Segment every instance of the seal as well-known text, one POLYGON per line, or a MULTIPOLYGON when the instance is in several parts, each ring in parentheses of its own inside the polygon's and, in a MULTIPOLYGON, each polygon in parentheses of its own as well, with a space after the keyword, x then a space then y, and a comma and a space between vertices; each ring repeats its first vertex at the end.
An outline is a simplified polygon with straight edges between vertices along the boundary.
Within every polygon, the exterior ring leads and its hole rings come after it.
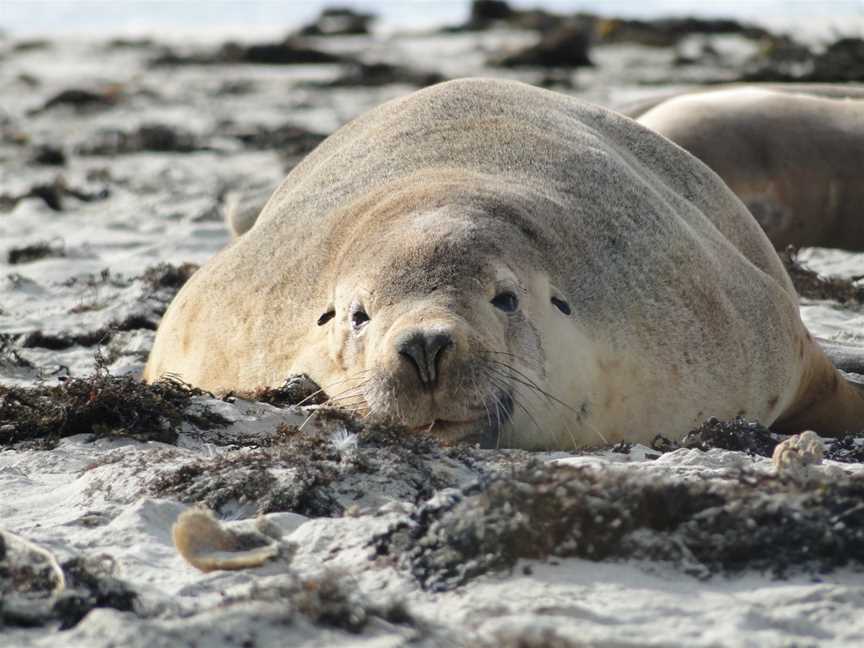
POLYGON ((144 377, 152 382, 167 372, 208 390, 248 392, 304 373, 324 389, 331 404, 411 429, 428 430, 446 442, 471 441, 487 447, 566 448, 616 441, 650 442, 656 434, 681 435, 708 417, 748 416, 781 430, 838 433, 864 424, 864 398, 831 364, 800 321, 795 291, 774 249, 746 208, 710 169, 681 148, 629 118, 567 96, 506 80, 466 79, 436 85, 378 107, 337 130, 289 174, 250 229, 200 269, 179 292, 161 322, 144 377))
POLYGON ((623 111, 643 124, 676 142, 711 167, 745 203, 777 249, 785 249, 788 245, 831 247, 864 251, 864 220, 859 216, 864 200, 864 188, 858 167, 864 150, 864 86, 791 85, 727 86, 645 102, 623 111))

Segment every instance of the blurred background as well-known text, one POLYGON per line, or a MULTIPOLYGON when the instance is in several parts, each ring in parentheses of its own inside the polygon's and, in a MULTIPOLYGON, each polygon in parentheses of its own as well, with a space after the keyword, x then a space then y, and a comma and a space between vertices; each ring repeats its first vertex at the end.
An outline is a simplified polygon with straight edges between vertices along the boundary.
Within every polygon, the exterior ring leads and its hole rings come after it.
MULTIPOLYGON (((319 0, 296 1, 260 0, 201 0, 195 1, 161 0, 3 0, 2 25, 17 34, 108 33, 142 34, 157 30, 197 32, 203 30, 237 34, 295 27, 313 19, 323 9, 334 4, 319 0)), ((778 24, 801 18, 817 19, 842 29, 846 18, 861 18, 864 8, 860 0, 737 0, 722 2, 708 2, 697 0, 513 0, 510 5, 517 9, 540 8, 553 12, 581 11, 633 17, 654 17, 666 15, 730 16, 778 24)), ((464 19, 471 0, 350 0, 337 3, 342 7, 378 16, 379 29, 427 28, 437 25, 452 24, 464 19)))
MULTIPOLYGON (((138 372, 166 304, 188 274, 230 241, 223 219, 227 212, 253 217, 288 171, 334 129, 381 102, 450 78, 481 75, 516 79, 617 108, 682 89, 736 81, 848 83, 864 82, 864 0, 754 0, 710 3, 697 0, 532 0, 281 2, 274 1, 0 0, 0 379, 30 381, 57 371, 86 373, 100 347, 113 371, 138 372)), ((864 327, 861 314, 845 312, 835 326, 833 311, 823 315, 821 335, 856 336, 864 327)), ((860 273, 861 259, 824 257, 834 272, 860 273)))

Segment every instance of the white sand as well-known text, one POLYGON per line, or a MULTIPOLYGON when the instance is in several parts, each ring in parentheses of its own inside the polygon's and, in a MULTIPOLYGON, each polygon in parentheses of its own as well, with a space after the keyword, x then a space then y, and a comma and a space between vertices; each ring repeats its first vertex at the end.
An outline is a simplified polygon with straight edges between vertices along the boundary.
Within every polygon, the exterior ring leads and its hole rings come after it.
MULTIPOLYGON (((203 441, 208 433, 187 428, 177 445, 70 437, 53 450, 0 451, 0 525, 64 558, 105 553, 116 562, 116 575, 140 595, 135 613, 97 608, 72 630, 0 628, 0 646, 397 646, 416 638, 417 645, 790 646, 864 646, 864 574, 851 570, 779 580, 755 572, 700 581, 669 565, 653 563, 597 563, 574 559, 519 564, 511 573, 489 574, 447 593, 425 593, 409 573, 370 557, 369 540, 410 511, 419 492, 411 473, 358 477, 346 486, 344 505, 355 504, 356 516, 310 519, 289 512, 268 515, 298 547, 295 558, 246 572, 202 574, 185 564, 170 543, 170 526, 187 505, 151 494, 155 478, 199 458, 245 451, 203 441), (230 597, 248 597, 249 591, 318 578, 325 570, 342 574, 368 605, 401 600, 422 624, 414 628, 373 619, 359 635, 312 623, 281 600, 225 603, 230 597)), ((0 125, 6 133, 24 132, 33 140, 61 143, 71 150, 92 140, 99 129, 159 121, 205 135, 215 150, 190 154, 143 153, 112 158, 72 156, 64 169, 27 165, 27 150, 3 140, 0 144, 0 193, 18 193, 61 174, 74 187, 111 190, 109 199, 86 203, 68 197, 63 212, 52 211, 40 199, 25 199, 0 219, 0 334, 18 335, 38 330, 69 334, 96 330, 136 313, 151 317, 164 304, 139 281, 84 281, 104 269, 129 280, 158 262, 203 262, 228 241, 219 214, 223 191, 273 187, 284 173, 276 152, 242 150, 238 143, 209 136, 221 120, 273 125, 289 121, 326 133, 366 108, 410 89, 398 86, 324 92, 299 86, 298 80, 334 75, 327 66, 148 70, 139 51, 107 53, 97 42, 79 42, 26 53, 9 53, 0 70, 0 125), (60 89, 118 81, 129 98, 112 109, 80 114, 64 107, 33 116, 25 114, 60 89), (49 241, 65 250, 65 256, 12 266, 7 263, 7 251, 37 241, 49 241), (213 96, 225 81, 252 82, 251 94, 213 96), (22 73, 40 79, 35 89, 20 79, 22 73)), ((585 463, 679 479, 729 479, 742 467, 768 471, 769 461, 734 452, 681 450, 654 459, 651 450, 636 447, 627 455, 606 452, 589 456, 549 455, 545 460, 585 463)), ((0 365, 1 382, 26 384, 57 379, 50 371, 84 377, 93 369, 95 347, 75 345, 59 352, 37 347, 20 350, 35 368, 0 365)), ((806 323, 819 335, 864 344, 864 316, 858 308, 815 302, 802 307, 806 323)), ((298 422, 300 415, 259 404, 208 402, 235 422, 224 434, 255 435, 273 430, 280 421, 298 422)), ((139 372, 152 341, 153 331, 139 329, 117 334, 105 350, 113 372, 139 372)), ((644 95, 621 63, 615 80, 586 73, 584 94, 602 101, 644 95)), ((391 58, 434 64, 440 37, 379 43, 378 49, 391 58)), ((849 276, 864 274, 864 256, 832 251, 808 251, 804 258, 816 269, 849 276)), ((483 71, 475 40, 462 36, 446 41, 452 60, 463 52, 466 58, 447 73, 483 71)), ((460 462, 441 458, 430 468, 454 488, 472 482, 479 473, 460 462)), ((254 506, 238 501, 225 505, 226 516, 242 525, 254 517, 254 506)), ((861 471, 861 466, 829 463, 823 470, 861 471)), ((278 478, 289 481, 295 477, 288 470, 278 478)))

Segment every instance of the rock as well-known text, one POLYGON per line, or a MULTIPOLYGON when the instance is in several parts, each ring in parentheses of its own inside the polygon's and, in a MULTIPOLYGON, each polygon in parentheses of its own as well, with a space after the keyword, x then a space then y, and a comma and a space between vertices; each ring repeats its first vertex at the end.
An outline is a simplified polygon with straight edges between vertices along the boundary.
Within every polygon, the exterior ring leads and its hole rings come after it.
POLYGON ((320 87, 377 87, 392 84, 404 84, 419 87, 423 87, 444 81, 445 77, 437 72, 413 69, 409 67, 380 62, 376 63, 364 63, 357 61, 349 64, 341 75, 332 81, 316 84, 320 87))
POLYGON ((469 23, 477 25, 488 24, 497 20, 507 20, 513 16, 514 11, 506 1, 502 0, 473 0, 470 12, 469 23))
POLYGON ((722 34, 735 34, 750 38, 760 38, 770 35, 765 29, 741 23, 735 20, 725 19, 681 18, 658 19, 649 21, 614 18, 598 18, 596 22, 595 35, 599 43, 610 44, 630 43, 654 47, 672 47, 685 37, 697 34, 717 35, 722 34))
POLYGON ((827 46, 824 51, 817 53, 790 37, 781 37, 768 40, 760 51, 749 63, 739 80, 761 82, 792 82, 825 83, 856 82, 864 81, 864 39, 853 37, 840 38, 827 46))
POLYGON ((277 42, 250 44, 249 45, 230 42, 224 44, 215 51, 205 51, 187 54, 179 54, 168 48, 149 63, 154 66, 169 65, 188 65, 237 64, 241 63, 256 64, 287 64, 332 63, 343 62, 342 57, 309 47, 300 40, 290 38, 277 42))
POLYGON ((589 56, 589 52, 592 38, 590 29, 583 22, 575 22, 563 26, 557 30, 543 36, 538 43, 520 51, 490 61, 491 64, 506 67, 536 66, 541 67, 568 67, 591 66, 592 62, 589 56))
POLYGON ((812 74, 805 80, 816 82, 855 82, 864 80, 864 39, 856 37, 846 37, 838 40, 833 43, 820 55, 816 57, 812 74))
POLYGON ((365 35, 370 33, 370 25, 376 18, 375 14, 360 13, 346 7, 325 8, 314 22, 306 25, 299 30, 300 34, 306 36, 330 36, 353 35, 365 35))
POLYGON ((305 46, 300 41, 286 40, 281 42, 253 44, 246 46, 227 44, 222 49, 223 62, 236 62, 262 64, 291 64, 314 63, 331 63, 341 61, 340 57, 305 46))
MULTIPOLYGON (((562 22, 573 18, 539 9, 520 10, 514 9, 507 3, 501 0, 475 0, 472 4, 469 17, 465 23, 446 27, 441 30, 445 33, 455 33, 486 30, 500 26, 513 29, 535 30, 544 32, 551 31, 560 26, 562 22)), ((573 17, 580 18, 580 13, 573 17)))

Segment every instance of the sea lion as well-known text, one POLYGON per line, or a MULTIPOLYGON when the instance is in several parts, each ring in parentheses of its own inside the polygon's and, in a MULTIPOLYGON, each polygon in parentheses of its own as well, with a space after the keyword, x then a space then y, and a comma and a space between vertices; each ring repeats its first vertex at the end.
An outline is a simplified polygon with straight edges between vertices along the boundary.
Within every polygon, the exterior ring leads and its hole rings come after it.
POLYGON ((801 324, 794 289, 774 249, 746 208, 710 169, 680 147, 629 118, 567 96, 506 80, 468 79, 439 84, 382 105, 337 130, 291 172, 266 205, 254 226, 197 272, 174 299, 160 325, 144 377, 150 382, 169 372, 205 389, 243 391, 281 384, 289 375, 308 374, 331 398, 331 403, 413 429, 429 430, 445 441, 469 441, 492 447, 563 448, 617 441, 650 442, 656 434, 681 435, 706 418, 745 415, 784 430, 838 433, 864 424, 864 398, 831 364, 801 324))
POLYGON ((777 249, 785 249, 788 245, 832 247, 864 251, 864 189, 859 166, 864 158, 864 86, 788 85, 753 86, 735 85, 682 94, 654 102, 644 102, 623 111, 683 147, 711 167, 745 203, 777 249))

